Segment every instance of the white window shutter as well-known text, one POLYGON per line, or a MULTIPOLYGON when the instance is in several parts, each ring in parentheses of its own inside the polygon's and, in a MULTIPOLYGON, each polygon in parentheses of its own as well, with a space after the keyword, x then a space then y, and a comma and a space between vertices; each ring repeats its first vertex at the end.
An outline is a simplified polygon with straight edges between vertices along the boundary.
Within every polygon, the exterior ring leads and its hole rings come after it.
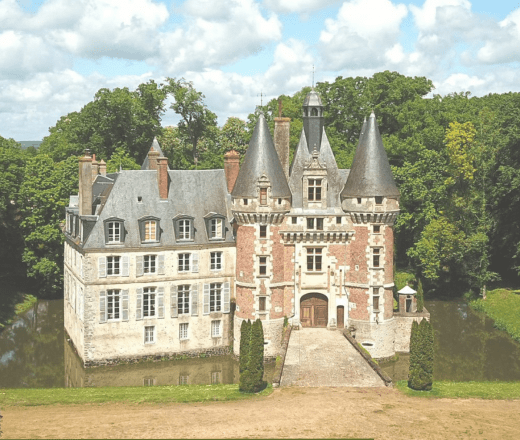
POLYGON ((100 299, 100 323, 103 323, 107 321, 107 316, 106 311, 107 313, 106 304, 106 291, 100 291, 99 295, 100 299))
POLYGON ((173 285, 170 288, 170 296, 171 316, 172 318, 176 318, 178 315, 178 299, 177 286, 173 285))
POLYGON ((225 313, 229 313, 230 311, 230 284, 231 283, 227 282, 223 284, 223 312, 225 313))
POLYGON ((122 321, 128 321, 129 319, 129 291, 127 290, 123 290, 122 293, 122 321))
POLYGON ((99 278, 103 278, 106 277, 106 257, 99 257, 98 260, 98 276, 99 278))
POLYGON ((143 276, 144 270, 144 257, 142 256, 136 256, 136 276, 138 277, 143 276))
POLYGON ((204 284, 203 299, 203 314, 207 316, 210 312, 210 285, 208 284, 204 284))
POLYGON ((143 294, 143 288, 138 288, 137 290, 136 309, 136 320, 141 320, 142 318, 142 314, 143 294))
POLYGON ((158 287, 157 292, 158 315, 158 318, 164 318, 164 287, 158 287))
POLYGON ((191 256, 192 272, 199 272, 199 254, 197 253, 192 253, 191 256))
POLYGON ((159 256, 158 254, 158 274, 160 275, 164 275, 165 273, 165 256, 164 254, 160 254, 159 256))
POLYGON ((129 257, 128 255, 124 255, 122 258, 122 276, 127 277, 129 276, 129 257))
POLYGON ((191 297, 191 315, 194 316, 198 316, 198 285, 199 284, 195 283, 191 285, 190 293, 191 297))

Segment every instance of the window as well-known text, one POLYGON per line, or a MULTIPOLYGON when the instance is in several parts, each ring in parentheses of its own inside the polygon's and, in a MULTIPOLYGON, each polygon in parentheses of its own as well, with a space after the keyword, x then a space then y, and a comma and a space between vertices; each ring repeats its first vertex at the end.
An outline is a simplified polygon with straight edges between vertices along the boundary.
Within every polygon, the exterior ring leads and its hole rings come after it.
POLYGON ((156 317, 156 291, 154 287, 143 288, 143 317, 156 317))
POLYGON ((278 198, 278 204, 281 205, 282 203, 282 199, 280 198, 278 198))
POLYGON ((211 252, 210 255, 210 269, 213 270, 221 270, 222 268, 222 252, 211 252))
POLYGON ((243 199, 243 203, 246 207, 248 204, 248 199, 246 198, 243 199))
POLYGON ((179 385, 188 385, 189 377, 189 375, 180 375, 179 378, 179 385))
POLYGON ((260 205, 267 205, 267 188, 260 188, 260 205))
POLYGON ((214 320, 216 321, 211 321, 211 333, 212 337, 220 337, 221 335, 221 321, 219 320, 214 320))
POLYGON ((155 326, 145 326, 144 329, 144 343, 147 344, 154 343, 155 341, 155 326))
POLYGON ((373 311, 378 311, 379 309, 379 288, 373 288, 373 311))
POLYGON ((310 271, 321 271, 322 269, 322 248, 308 248, 307 251, 307 270, 310 271))
POLYGON ((219 371, 215 371, 211 373, 211 384, 220 384, 221 382, 221 372, 219 371))
POLYGON ((179 263, 178 270, 180 272, 186 272, 190 270, 190 254, 188 253, 182 253, 178 255, 178 259, 179 263))
POLYGON ((120 320, 120 307, 121 301, 120 290, 107 290, 107 320, 120 320))
POLYGON ((177 239, 182 240, 191 240, 191 220, 189 219, 180 219, 178 223, 179 238, 177 239))
POLYGON ((145 232, 144 237, 144 241, 157 241, 157 233, 156 235, 157 227, 157 222, 154 220, 148 220, 144 222, 144 228, 145 232))
POLYGON ((260 225, 260 238, 266 238, 267 236, 267 226, 265 225, 260 225))
POLYGON ((143 259, 143 269, 145 274, 155 274, 157 265, 156 267, 157 256, 155 255, 145 255, 143 259))
POLYGON ((259 274, 260 276, 264 276, 267 275, 267 257, 265 256, 260 256, 259 259, 259 274))
POLYGON ((318 116, 318 110, 316 108, 312 108, 311 111, 311 116, 318 116))
POLYGON ((264 311, 266 310, 266 297, 259 297, 259 311, 263 312, 264 311))
POLYGON ((381 196, 376 196, 375 199, 375 204, 377 205, 381 205, 383 201, 383 197, 381 196))
POLYGON ((178 309, 178 314, 189 314, 189 300, 190 296, 189 293, 190 289, 190 285, 181 285, 179 286, 178 287, 177 301, 178 309))
POLYGON ((341 224, 342 222, 342 217, 338 216, 336 218, 336 224, 341 224))
POLYGON ((179 326, 179 339, 182 340, 187 340, 188 338, 188 323, 181 323, 179 326))
POLYGON ((144 378, 143 381, 143 386, 154 386, 155 384, 155 379, 153 378, 144 378))
POLYGON ((307 229, 310 229, 323 230, 323 218, 307 218, 307 229))
POLYGON ((120 257, 118 256, 114 256, 110 257, 107 257, 107 275, 120 275, 120 257))
POLYGON ((113 221, 114 222, 108 222, 108 243, 119 243, 122 241, 121 238, 121 233, 122 227, 121 222, 117 222, 113 221))
POLYGON ((378 248, 373 248, 373 267, 380 267, 380 249, 378 248))
POLYGON ((292 219, 292 224, 297 224, 297 217, 293 216, 292 219))
POLYGON ((219 239, 223 237, 223 219, 221 218, 212 218, 214 219, 210 219, 209 226, 210 226, 209 231, 210 240, 211 239, 219 239))
POLYGON ((359 198, 357 198, 357 203, 360 204, 362 203, 362 198, 357 197, 359 198))
POLYGON ((142 197, 140 196, 137 197, 138 203, 142 203, 142 197))
MULTIPOLYGON (((222 283, 210 283, 210 312, 218 312, 222 311, 222 283)), ((215 322, 221 322, 219 321, 212 321, 215 322)))
POLYGON ((373 233, 380 233, 380 225, 373 225, 373 233))
POLYGON ((321 201, 321 184, 322 180, 320 179, 309 179, 308 182, 308 201, 321 201))

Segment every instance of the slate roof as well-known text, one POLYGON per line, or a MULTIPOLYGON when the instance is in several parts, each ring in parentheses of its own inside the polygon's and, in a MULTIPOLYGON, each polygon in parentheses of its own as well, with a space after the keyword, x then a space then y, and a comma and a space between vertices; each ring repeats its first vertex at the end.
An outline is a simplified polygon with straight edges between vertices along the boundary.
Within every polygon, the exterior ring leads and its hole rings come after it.
POLYGON ((323 106, 321 98, 318 92, 316 92, 313 88, 307 95, 304 100, 303 106, 323 106))
POLYGON ((271 185, 271 195, 275 198, 280 197, 284 198, 292 196, 287 181, 264 116, 260 114, 259 118, 247 150, 232 192, 232 197, 257 197, 257 184, 260 177, 265 174, 269 180, 271 185))
POLYGON ((372 113, 367 123, 365 130, 361 133, 359 144, 357 148, 350 173, 344 188, 341 193, 342 198, 350 197, 399 196, 399 191, 396 186, 393 178, 386 152, 383 145, 374 112, 372 113))
POLYGON ((161 237, 159 247, 215 243, 208 239, 204 217, 211 213, 224 216, 225 243, 234 243, 231 224, 230 197, 228 193, 224 170, 169 170, 169 192, 167 200, 161 200, 159 196, 156 170, 129 170, 101 179, 99 175, 94 186, 97 199, 108 191, 108 195, 102 208, 97 213, 99 217, 84 245, 84 249, 111 248, 157 248, 158 244, 141 244, 138 220, 146 216, 153 216, 160 219, 161 237), (115 246, 105 244, 104 220, 115 217, 124 220, 126 234, 124 244, 115 246), (194 217, 195 232, 193 242, 175 241, 173 218, 179 215, 194 217), (104 180, 113 179, 113 183, 109 183, 104 180), (140 196, 142 201, 138 202, 140 196))

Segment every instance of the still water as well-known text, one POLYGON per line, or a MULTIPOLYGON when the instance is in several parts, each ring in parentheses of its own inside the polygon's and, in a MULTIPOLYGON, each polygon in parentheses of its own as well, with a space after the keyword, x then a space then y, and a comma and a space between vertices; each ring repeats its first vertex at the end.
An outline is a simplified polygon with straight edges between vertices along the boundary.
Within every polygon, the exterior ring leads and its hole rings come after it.
MULTIPOLYGON (((162 361, 83 369, 81 361, 70 344, 66 341, 63 326, 63 300, 40 301, 0 335, 0 387, 8 388, 21 387, 44 388, 59 387, 141 386, 191 384, 238 383, 238 363, 230 356, 200 358, 175 361, 162 361)), ((427 301, 426 306, 431 314, 431 320, 435 330, 435 360, 434 379, 439 380, 468 381, 495 380, 520 381, 520 346, 506 334, 493 328, 493 321, 483 315, 474 313, 465 302, 458 301, 427 301)), ((401 354, 399 361, 380 365, 395 380, 406 380, 408 372, 409 355, 401 354)), ((274 363, 266 364, 266 380, 270 380, 274 372, 274 363)))
MULTIPOLYGON (((0 388, 14 388, 23 387, 40 388, 63 387, 140 386, 172 385, 187 384, 225 384, 238 383, 239 375, 238 363, 230 356, 218 356, 172 361, 156 361, 101 367, 83 368, 82 363, 71 344, 66 341, 63 325, 63 300, 41 301, 0 334, 0 388)), ((265 380, 270 380, 274 372, 274 363, 265 364, 265 380)))
MULTIPOLYGON (((498 330, 493 327, 493 320, 480 313, 474 312, 464 301, 438 301, 425 301, 425 306, 430 313, 430 317, 434 330, 435 343, 434 352, 434 380, 459 381, 520 381, 520 345, 504 332, 498 330)), ((409 364, 409 354, 400 354, 398 362, 382 363, 381 367, 395 380, 407 380, 409 364)))

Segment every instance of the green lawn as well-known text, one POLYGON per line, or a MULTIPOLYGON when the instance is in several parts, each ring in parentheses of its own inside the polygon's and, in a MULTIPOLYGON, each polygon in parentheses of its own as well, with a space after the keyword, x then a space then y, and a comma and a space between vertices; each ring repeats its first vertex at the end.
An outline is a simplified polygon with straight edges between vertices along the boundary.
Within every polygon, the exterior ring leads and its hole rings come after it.
POLYGON ((64 404, 112 403, 117 402, 144 403, 194 402, 240 400, 254 398, 271 394, 273 390, 271 385, 259 393, 255 394, 241 393, 238 389, 238 383, 228 385, 197 385, 175 386, 133 387, 72 388, 24 389, 0 389, 0 407, 13 406, 36 406, 41 405, 64 404))
POLYGON ((407 385, 407 381, 399 381, 395 383, 396 388, 408 396, 438 398, 471 398, 494 399, 506 400, 513 399, 520 399, 520 382, 465 382, 433 381, 432 391, 419 391, 411 390, 407 385))
POLYGON ((470 306, 476 310, 483 312, 495 321, 495 326, 499 329, 505 331, 513 337, 516 341, 520 342, 520 291, 515 291, 504 289, 496 289, 488 292, 486 300, 480 299, 470 302, 470 306))

